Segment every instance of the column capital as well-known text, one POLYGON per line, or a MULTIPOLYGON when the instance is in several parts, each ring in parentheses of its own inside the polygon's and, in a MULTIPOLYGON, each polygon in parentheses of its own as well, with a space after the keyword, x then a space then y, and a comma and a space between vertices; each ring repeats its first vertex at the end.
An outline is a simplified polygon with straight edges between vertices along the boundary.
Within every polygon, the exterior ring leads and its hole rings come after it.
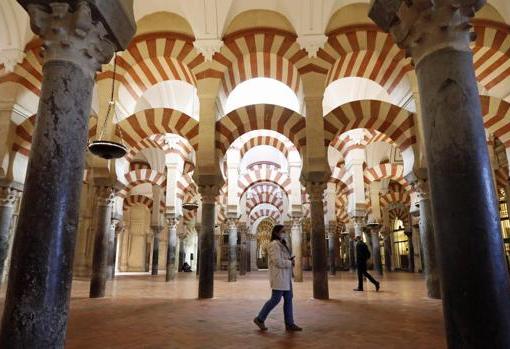
POLYGON ((198 185, 198 190, 202 198, 202 202, 205 203, 212 204, 216 202, 216 198, 219 194, 220 186, 218 185, 198 185))
POLYGON ((471 52, 469 45, 475 38, 474 32, 469 32, 472 27, 469 22, 471 17, 485 4, 486 0, 445 0, 441 1, 425 0, 374 0, 370 9, 369 17, 380 27, 385 31, 390 33, 397 45, 406 50, 406 56, 411 56, 416 66, 425 56, 442 49, 448 48, 460 51, 471 52))
POLYGON ((15 204, 17 200, 21 193, 20 189, 14 186, 8 185, 0 185, 0 206, 7 207, 14 207, 15 204))
POLYGON ((178 217, 174 214, 165 214, 165 218, 169 228, 174 228, 176 227, 178 223, 179 217, 178 217))
POLYGON ((42 52, 44 63, 52 61, 66 61, 74 63, 92 75, 97 71, 101 69, 101 65, 109 62, 112 58, 116 48, 113 42, 107 37, 108 32, 104 24, 100 21, 94 21, 90 4, 82 0, 74 6, 67 2, 53 2, 46 6, 41 4, 31 3, 27 5, 32 30, 43 39, 42 52))
POLYGON ((430 188, 429 187, 426 169, 421 169, 416 172, 420 173, 412 173, 406 176, 405 178, 411 186, 413 190, 417 193, 417 202, 427 199, 429 199, 430 188))
POLYGON ((232 217, 227 217, 225 223, 226 221, 227 229, 237 229, 237 225, 239 220, 239 217, 231 216, 232 217))
POLYGON ((116 192, 115 188, 111 186, 104 186, 100 185, 102 186, 96 186, 96 192, 98 204, 100 206, 106 206, 113 205, 114 200, 116 192))
POLYGON ((323 195, 325 190, 327 186, 326 182, 317 182, 307 181, 305 182, 306 190, 307 192, 310 197, 311 202, 322 201, 323 199, 323 195))

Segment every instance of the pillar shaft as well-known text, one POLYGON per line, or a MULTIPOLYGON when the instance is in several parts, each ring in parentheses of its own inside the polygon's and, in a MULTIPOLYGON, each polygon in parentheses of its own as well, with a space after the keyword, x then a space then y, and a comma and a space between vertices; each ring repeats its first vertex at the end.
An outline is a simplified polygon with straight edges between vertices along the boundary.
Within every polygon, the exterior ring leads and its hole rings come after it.
POLYGON ((168 229, 168 242, 167 255, 166 270, 166 274, 165 281, 168 282, 175 279, 176 274, 177 252, 177 220, 173 217, 167 217, 168 229))
POLYGON ((399 46, 407 50, 415 64, 421 103, 421 113, 431 194, 433 225, 436 232, 443 304, 448 345, 449 348, 510 348, 510 283, 504 255, 499 216, 484 128, 470 42, 475 36, 470 33, 470 17, 486 3, 482 0, 454 0, 401 2, 399 10, 389 8, 385 2, 378 0, 373 2, 370 17, 386 30, 391 31, 399 46))
POLYGON ((245 275, 247 271, 247 246, 246 235, 244 227, 241 228, 240 237, 240 257, 239 274, 241 275, 245 275))
POLYGON ((159 236, 161 228, 158 226, 154 226, 153 228, 152 226, 153 235, 153 239, 152 260, 152 264, 151 275, 158 275, 159 267, 159 250, 160 238, 159 236))
POLYGON ((107 280, 113 280, 115 273, 116 248, 117 244, 116 227, 119 222, 119 219, 112 219, 111 221, 109 234, 108 237, 109 238, 108 243, 107 271, 106 276, 107 280))
POLYGON ((233 282, 237 281, 237 243, 238 237, 237 220, 232 218, 227 219, 228 238, 229 244, 228 249, 229 247, 228 254, 228 281, 233 282))
POLYGON ((336 264, 338 244, 336 241, 338 239, 338 235, 336 233, 336 224, 330 224, 328 235, 328 248, 329 266, 331 276, 336 274, 336 264))
POLYGON ((201 299, 208 298, 212 298, 214 294, 214 237, 215 215, 215 198, 218 192, 218 188, 215 186, 199 186, 200 193, 202 197, 202 222, 200 235, 199 254, 199 288, 198 297, 201 299))
POLYGON ((327 272, 328 266, 325 233, 323 194, 325 187, 325 183, 307 183, 307 190, 310 196, 311 216, 311 228, 312 230, 311 243, 313 271, 313 297, 317 299, 329 299, 328 278, 327 272))
POLYGON ((393 256, 392 249, 392 244, 391 240, 390 233, 388 233, 384 235, 384 243, 385 263, 385 268, 387 272, 391 272, 392 270, 392 254, 393 256))
POLYGON ((95 233, 95 238, 92 269, 92 274, 90 286, 90 298, 97 298, 104 297, 105 292, 108 269, 109 239, 110 241, 112 212, 113 207, 114 191, 112 187, 97 187, 96 190, 97 202, 96 217, 97 217, 95 233))
POLYGON ((409 262, 408 269, 409 272, 414 273, 415 271, 414 251, 413 234, 412 227, 409 227, 410 230, 406 231, 405 234, 407 236, 408 240, 408 258, 409 262))
POLYGON ((421 195, 421 200, 419 201, 420 219, 419 224, 421 244, 423 253, 424 267, 428 295, 430 298, 441 299, 439 274, 437 262, 435 239, 431 213, 431 203, 426 193, 421 195))
POLYGON ((4 186, 0 185, 0 285, 1 283, 4 270, 5 262, 9 251, 10 231, 11 224, 19 191, 15 189, 8 185, 4 186))
POLYGON ((295 282, 302 282, 303 280, 302 252, 302 234, 301 217, 297 216, 292 217, 291 235, 292 252, 295 257, 294 262, 293 274, 295 282))
POLYGON ((379 235, 379 228, 375 229, 371 229, 370 235, 371 233, 372 251, 373 261, 374 265, 374 269, 379 275, 383 275, 383 270, 381 254, 380 242, 379 235))
MULTIPOLYGON (((23 5, 30 9, 31 28, 42 38, 45 45, 41 91, 37 115, 37 123, 34 131, 19 219, 13 246, 12 260, 0 338, 0 348, 38 347, 59 348, 64 346, 70 292, 71 288, 73 259, 79 211, 79 197, 83 175, 93 83, 96 71, 111 59, 115 47, 104 37, 107 33, 103 24, 104 18, 92 19, 92 15, 100 17, 106 14, 99 11, 91 11, 87 2, 81 2, 72 8, 66 3, 53 3, 49 5, 35 5, 26 0, 23 5)), ((110 29, 117 27, 113 23, 110 29)), ((127 29, 130 23, 125 23, 127 29)))

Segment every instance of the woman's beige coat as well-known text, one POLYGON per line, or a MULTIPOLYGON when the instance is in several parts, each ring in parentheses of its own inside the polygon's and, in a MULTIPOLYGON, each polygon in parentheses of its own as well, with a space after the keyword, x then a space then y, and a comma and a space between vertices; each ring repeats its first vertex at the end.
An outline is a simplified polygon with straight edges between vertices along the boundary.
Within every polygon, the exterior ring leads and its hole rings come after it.
POLYGON ((278 290, 287 291, 291 289, 292 265, 292 261, 288 259, 291 257, 288 251, 282 243, 277 240, 273 240, 269 245, 268 250, 269 261, 270 285, 273 290, 278 290))

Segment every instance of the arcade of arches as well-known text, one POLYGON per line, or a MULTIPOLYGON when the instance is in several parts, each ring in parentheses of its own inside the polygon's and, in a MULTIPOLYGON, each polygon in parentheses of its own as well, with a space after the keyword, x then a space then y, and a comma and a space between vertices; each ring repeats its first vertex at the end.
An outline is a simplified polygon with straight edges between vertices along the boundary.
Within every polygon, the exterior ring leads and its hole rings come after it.
POLYGON ((245 319, 245 313, 255 313, 269 292, 267 279, 267 248, 274 224, 285 224, 288 243, 296 260, 294 268, 296 318, 303 302, 303 337, 280 339, 289 347, 344 344, 359 348, 408 346, 415 334, 418 348, 510 348, 510 284, 507 264, 510 259, 510 169, 510 5, 503 0, 383 1, 312 0, 144 1, 140 0, 68 1, 3 0, 0 4, 0 268, 3 304, 0 348, 60 348, 67 341, 69 347, 227 347, 247 333, 248 345, 265 348, 279 339, 257 335, 249 320, 226 329, 212 325, 216 332, 231 333, 231 341, 225 340, 203 325, 196 325, 202 336, 185 336, 195 325, 187 314, 221 314, 245 319), (356 296, 350 291, 355 285, 355 236, 361 236, 372 252, 368 267, 382 282, 382 293, 356 296), (157 315, 133 306, 138 294, 140 299, 158 298, 174 316, 168 324, 174 332, 160 343, 150 336, 164 337, 166 332, 134 337, 140 322, 159 322, 157 315), (111 141, 126 145, 126 155, 108 160, 91 154, 86 145, 96 141, 111 141), (82 335, 93 327, 87 315, 103 324, 97 338, 82 335), (120 304, 141 316, 122 323, 120 304), (99 306, 108 316, 90 316, 99 306), (407 322, 395 308, 412 315, 407 322), (336 328, 330 326, 341 317, 344 324, 336 328), (183 273, 183 264, 190 265, 192 273, 183 273), (354 337, 346 330, 367 332, 354 337), (313 331, 326 326, 323 336, 313 331), (388 338, 376 328, 394 334, 388 338), (197 297, 210 303, 189 300, 197 297))

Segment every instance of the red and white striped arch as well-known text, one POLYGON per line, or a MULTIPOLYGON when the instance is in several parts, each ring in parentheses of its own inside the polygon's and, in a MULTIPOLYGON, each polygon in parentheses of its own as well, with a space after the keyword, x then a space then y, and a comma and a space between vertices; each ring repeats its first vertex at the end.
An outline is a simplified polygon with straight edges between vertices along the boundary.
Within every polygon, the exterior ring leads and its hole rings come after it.
POLYGON ((276 137, 265 135, 254 135, 254 136, 245 141, 241 147, 240 154, 242 159, 246 153, 250 150, 258 146, 270 146, 281 152, 287 159, 290 151, 297 150, 292 144, 288 144, 282 140, 281 140, 276 137))
POLYGON ((179 135, 186 139, 195 150, 198 148, 198 122, 189 116, 181 112, 171 109, 158 108, 156 109, 148 109, 134 114, 119 122, 116 133, 119 137, 121 134, 123 139, 130 148, 136 149, 142 141, 153 135, 172 133, 179 135))
POLYGON ((240 196, 242 196, 247 189, 254 184, 258 183, 267 182, 271 182, 276 184, 281 187, 284 192, 288 195, 292 194, 291 193, 291 181, 288 175, 275 168, 274 166, 263 165, 258 168, 254 170, 249 171, 245 174, 241 176, 238 181, 240 196))
MULTIPOLYGON (((123 202, 123 209, 124 211, 128 210, 131 206, 141 205, 145 206, 151 211, 153 207, 153 200, 150 198, 146 196, 142 195, 132 195, 127 197, 126 197, 123 202)), ((165 202, 161 200, 160 207, 160 213, 164 213, 165 209, 165 202)))
POLYGON ((235 140, 242 135, 251 131, 260 130, 273 130, 283 135, 289 139, 298 150, 306 145, 305 130, 305 118, 297 113, 286 108, 278 106, 265 104, 242 107, 233 111, 216 122, 216 146, 223 154, 235 140))
POLYGON ((398 183, 408 190, 410 190, 410 187, 405 179, 404 180, 403 173, 404 169, 403 165, 394 163, 387 163, 381 164, 369 168, 365 168, 364 173, 364 181, 367 185, 374 181, 378 181, 384 179, 389 179, 394 181, 398 183))
POLYGON ((35 94, 35 95, 40 96, 41 92, 41 87, 43 75, 42 74, 41 42, 40 40, 34 40, 28 44, 25 49, 25 56, 22 63, 16 65, 14 72, 5 75, 0 77, 0 84, 6 82, 13 82, 22 86, 35 94))
MULTIPOLYGON (((33 133, 35 128, 36 120, 36 115, 33 115, 27 119, 17 126, 15 130, 15 136, 12 147, 12 150, 21 154, 28 157, 31 148, 32 142, 33 133)), ((89 140, 96 136, 97 128, 97 118, 91 117, 90 119, 89 117, 88 136, 89 140)))
POLYGON ((338 79, 345 77, 360 77, 369 79, 376 82, 384 88, 390 96, 395 95, 401 96, 409 90, 409 82, 405 75, 413 69, 409 60, 405 58, 405 53, 394 42, 389 34, 383 32, 374 25, 368 24, 358 24, 340 28, 328 34, 328 40, 324 48, 319 50, 318 57, 322 62, 322 66, 330 66, 326 79, 326 86, 338 79))
MULTIPOLYGON (((408 207, 410 202, 410 190, 408 190, 400 184, 393 182, 391 182, 389 186, 388 191, 385 195, 380 195, 380 204, 383 209, 391 205, 402 204, 408 207)), ((409 214, 409 207, 407 211, 409 214)))
POLYGON ((510 26, 506 24, 487 20, 473 19, 474 30, 477 35, 476 39, 472 44, 475 73, 477 79, 481 85, 485 87, 490 94, 502 98, 510 93, 510 87, 507 82, 510 75, 510 26))
POLYGON ((484 125, 489 134, 496 136, 504 145, 506 149, 510 148, 510 103, 495 97, 485 96, 481 96, 481 105, 484 125))
MULTIPOLYGON (((158 32, 141 35, 133 39, 128 48, 117 57, 117 74, 116 78, 120 83, 119 94, 128 99, 120 101, 124 106, 133 107, 146 90, 160 82, 172 80, 181 80, 195 86, 197 81, 192 69, 204 62, 204 57, 194 49, 193 44, 194 38, 183 34, 167 32, 158 32)), ((110 67, 99 75, 97 80, 111 79, 113 75, 113 67, 110 67)))
POLYGON ((123 182, 125 183, 123 188, 119 191, 119 196, 124 198, 127 197, 131 189, 141 184, 149 183, 163 187, 165 186, 166 180, 166 175, 163 173, 148 169, 142 169, 128 172, 125 176, 123 182))
POLYGON ((381 101, 375 100, 364 100, 362 101, 354 101, 343 105, 337 108, 327 115, 324 124, 326 141, 328 146, 339 135, 347 131, 359 128, 364 128, 377 131, 384 134, 390 139, 395 142, 402 152, 412 146, 416 143, 416 134, 413 116, 414 114, 395 105, 381 101))
POLYGON ((226 98, 235 87, 242 82, 257 77, 263 77, 275 79, 287 85, 299 96, 301 95, 302 84, 299 71, 303 67, 307 57, 306 51, 300 48, 296 40, 297 38, 295 34, 281 30, 270 28, 253 28, 255 29, 242 30, 228 35, 223 38, 224 44, 220 52, 215 54, 213 59, 220 65, 219 73, 222 72, 222 87, 220 93, 220 98, 226 98))
POLYGON ((394 142, 387 135, 376 130, 371 130, 364 128, 363 131, 363 137, 360 139, 355 139, 348 133, 344 133, 337 135, 330 145, 339 151, 344 159, 346 157, 350 150, 357 149, 363 149, 369 144, 380 142, 390 143, 388 144, 394 145, 394 142))
POLYGON ((195 167, 193 160, 194 159, 193 155, 195 151, 189 142, 185 139, 180 140, 174 144, 170 145, 165 141, 165 135, 161 134, 156 135, 152 135, 147 138, 142 140, 129 150, 128 154, 126 156, 126 160, 131 163, 132 159, 140 152, 145 149, 161 149, 165 155, 175 154, 184 160, 184 174, 193 171, 195 167))
POLYGON ((275 195, 275 193, 269 192, 264 192, 262 193, 258 193, 248 200, 247 199, 246 211, 248 215, 256 206, 262 204, 269 204, 274 206, 283 212, 284 206, 284 202, 282 198, 275 195))
POLYGON ((401 220, 404 226, 404 227, 408 227, 410 225, 409 216, 409 207, 402 205, 400 205, 393 208, 389 209, 388 213, 391 221, 398 220, 396 219, 401 220))
POLYGON ((266 207, 262 208, 254 209, 251 213, 249 217, 250 219, 250 224, 252 224, 260 218, 271 218, 275 220, 275 221, 279 221, 281 217, 281 213, 276 207, 268 208, 270 207, 266 207))

